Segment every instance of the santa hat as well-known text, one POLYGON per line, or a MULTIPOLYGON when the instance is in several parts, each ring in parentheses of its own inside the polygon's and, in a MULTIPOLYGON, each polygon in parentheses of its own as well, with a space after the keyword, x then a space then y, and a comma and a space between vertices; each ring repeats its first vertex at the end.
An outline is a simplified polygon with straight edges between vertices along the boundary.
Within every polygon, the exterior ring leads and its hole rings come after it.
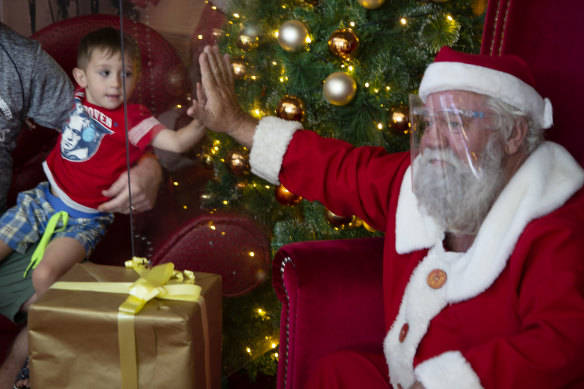
POLYGON ((528 66, 520 57, 513 55, 491 56, 462 53, 444 46, 437 54, 433 63, 429 65, 425 72, 419 88, 419 95, 424 102, 429 94, 449 90, 461 90, 474 92, 494 97, 523 111, 531 118, 536 129, 547 129, 553 124, 552 109, 550 100, 541 96, 536 90, 534 79, 528 66))

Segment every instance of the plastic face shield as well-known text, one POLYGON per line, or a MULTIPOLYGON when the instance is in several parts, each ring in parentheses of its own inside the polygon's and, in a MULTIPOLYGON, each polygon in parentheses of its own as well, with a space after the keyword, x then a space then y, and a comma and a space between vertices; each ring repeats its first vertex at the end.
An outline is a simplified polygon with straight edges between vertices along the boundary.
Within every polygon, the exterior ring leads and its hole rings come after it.
POLYGON ((410 95, 411 142, 412 164, 415 170, 416 164, 413 162, 421 156, 438 171, 444 169, 441 173, 446 174, 448 170, 458 168, 471 174, 478 180, 483 178, 484 173, 482 156, 494 132, 494 120, 495 114, 484 104, 484 97, 469 92, 453 91, 433 94, 428 97, 425 104, 418 95, 410 95))

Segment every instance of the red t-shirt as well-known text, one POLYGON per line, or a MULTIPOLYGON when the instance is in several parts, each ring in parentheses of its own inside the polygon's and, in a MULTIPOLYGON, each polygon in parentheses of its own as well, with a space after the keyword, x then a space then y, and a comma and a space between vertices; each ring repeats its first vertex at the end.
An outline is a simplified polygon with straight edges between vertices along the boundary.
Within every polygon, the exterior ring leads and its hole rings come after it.
MULTIPOLYGON (((111 110, 93 105, 86 100, 84 90, 78 90, 75 94, 75 103, 57 143, 47 158, 44 168, 52 187, 63 201, 74 208, 88 211, 82 207, 95 208, 110 198, 102 196, 102 191, 110 187, 119 176, 127 170, 126 147, 126 138, 124 122, 124 106, 111 110)), ((129 152, 129 162, 131 167, 140 158, 156 134, 165 127, 155 118, 145 106, 138 104, 127 105, 129 152)))

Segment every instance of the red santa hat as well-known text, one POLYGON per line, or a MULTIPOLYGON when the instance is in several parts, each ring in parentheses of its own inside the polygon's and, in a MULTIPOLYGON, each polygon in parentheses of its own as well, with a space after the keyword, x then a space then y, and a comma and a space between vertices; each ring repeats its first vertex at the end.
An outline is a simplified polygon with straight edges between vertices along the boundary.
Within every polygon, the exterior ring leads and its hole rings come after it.
POLYGON ((547 129, 553 124, 552 109, 550 100, 541 96, 535 88, 534 78, 526 62, 519 57, 514 55, 491 56, 461 53, 448 47, 443 47, 437 54, 433 63, 429 65, 425 72, 419 88, 419 95, 423 101, 432 93, 450 90, 461 90, 474 92, 494 97, 523 111, 531 118, 536 129, 547 129))

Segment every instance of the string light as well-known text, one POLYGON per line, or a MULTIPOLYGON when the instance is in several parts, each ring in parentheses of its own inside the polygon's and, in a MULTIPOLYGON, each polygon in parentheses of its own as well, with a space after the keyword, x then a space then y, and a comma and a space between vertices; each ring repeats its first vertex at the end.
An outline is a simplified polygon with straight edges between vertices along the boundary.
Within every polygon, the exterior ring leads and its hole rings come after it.
POLYGON ((255 252, 251 251, 247 254, 251 257, 254 257, 255 256, 255 252))
POLYGON ((405 18, 401 18, 400 21, 402 25, 406 25, 407 24, 407 20, 405 18))
POLYGON ((199 34, 198 37, 199 40, 202 40, 203 39, 203 35, 201 34, 199 34))
POLYGON ((175 186, 179 186, 179 182, 178 181, 174 181, 173 184, 175 186))
POLYGON ((236 18, 239 18, 241 16, 237 13, 235 13, 232 15, 236 18))
POLYGON ((251 355, 251 348, 250 347, 246 347, 246 352, 251 355))

